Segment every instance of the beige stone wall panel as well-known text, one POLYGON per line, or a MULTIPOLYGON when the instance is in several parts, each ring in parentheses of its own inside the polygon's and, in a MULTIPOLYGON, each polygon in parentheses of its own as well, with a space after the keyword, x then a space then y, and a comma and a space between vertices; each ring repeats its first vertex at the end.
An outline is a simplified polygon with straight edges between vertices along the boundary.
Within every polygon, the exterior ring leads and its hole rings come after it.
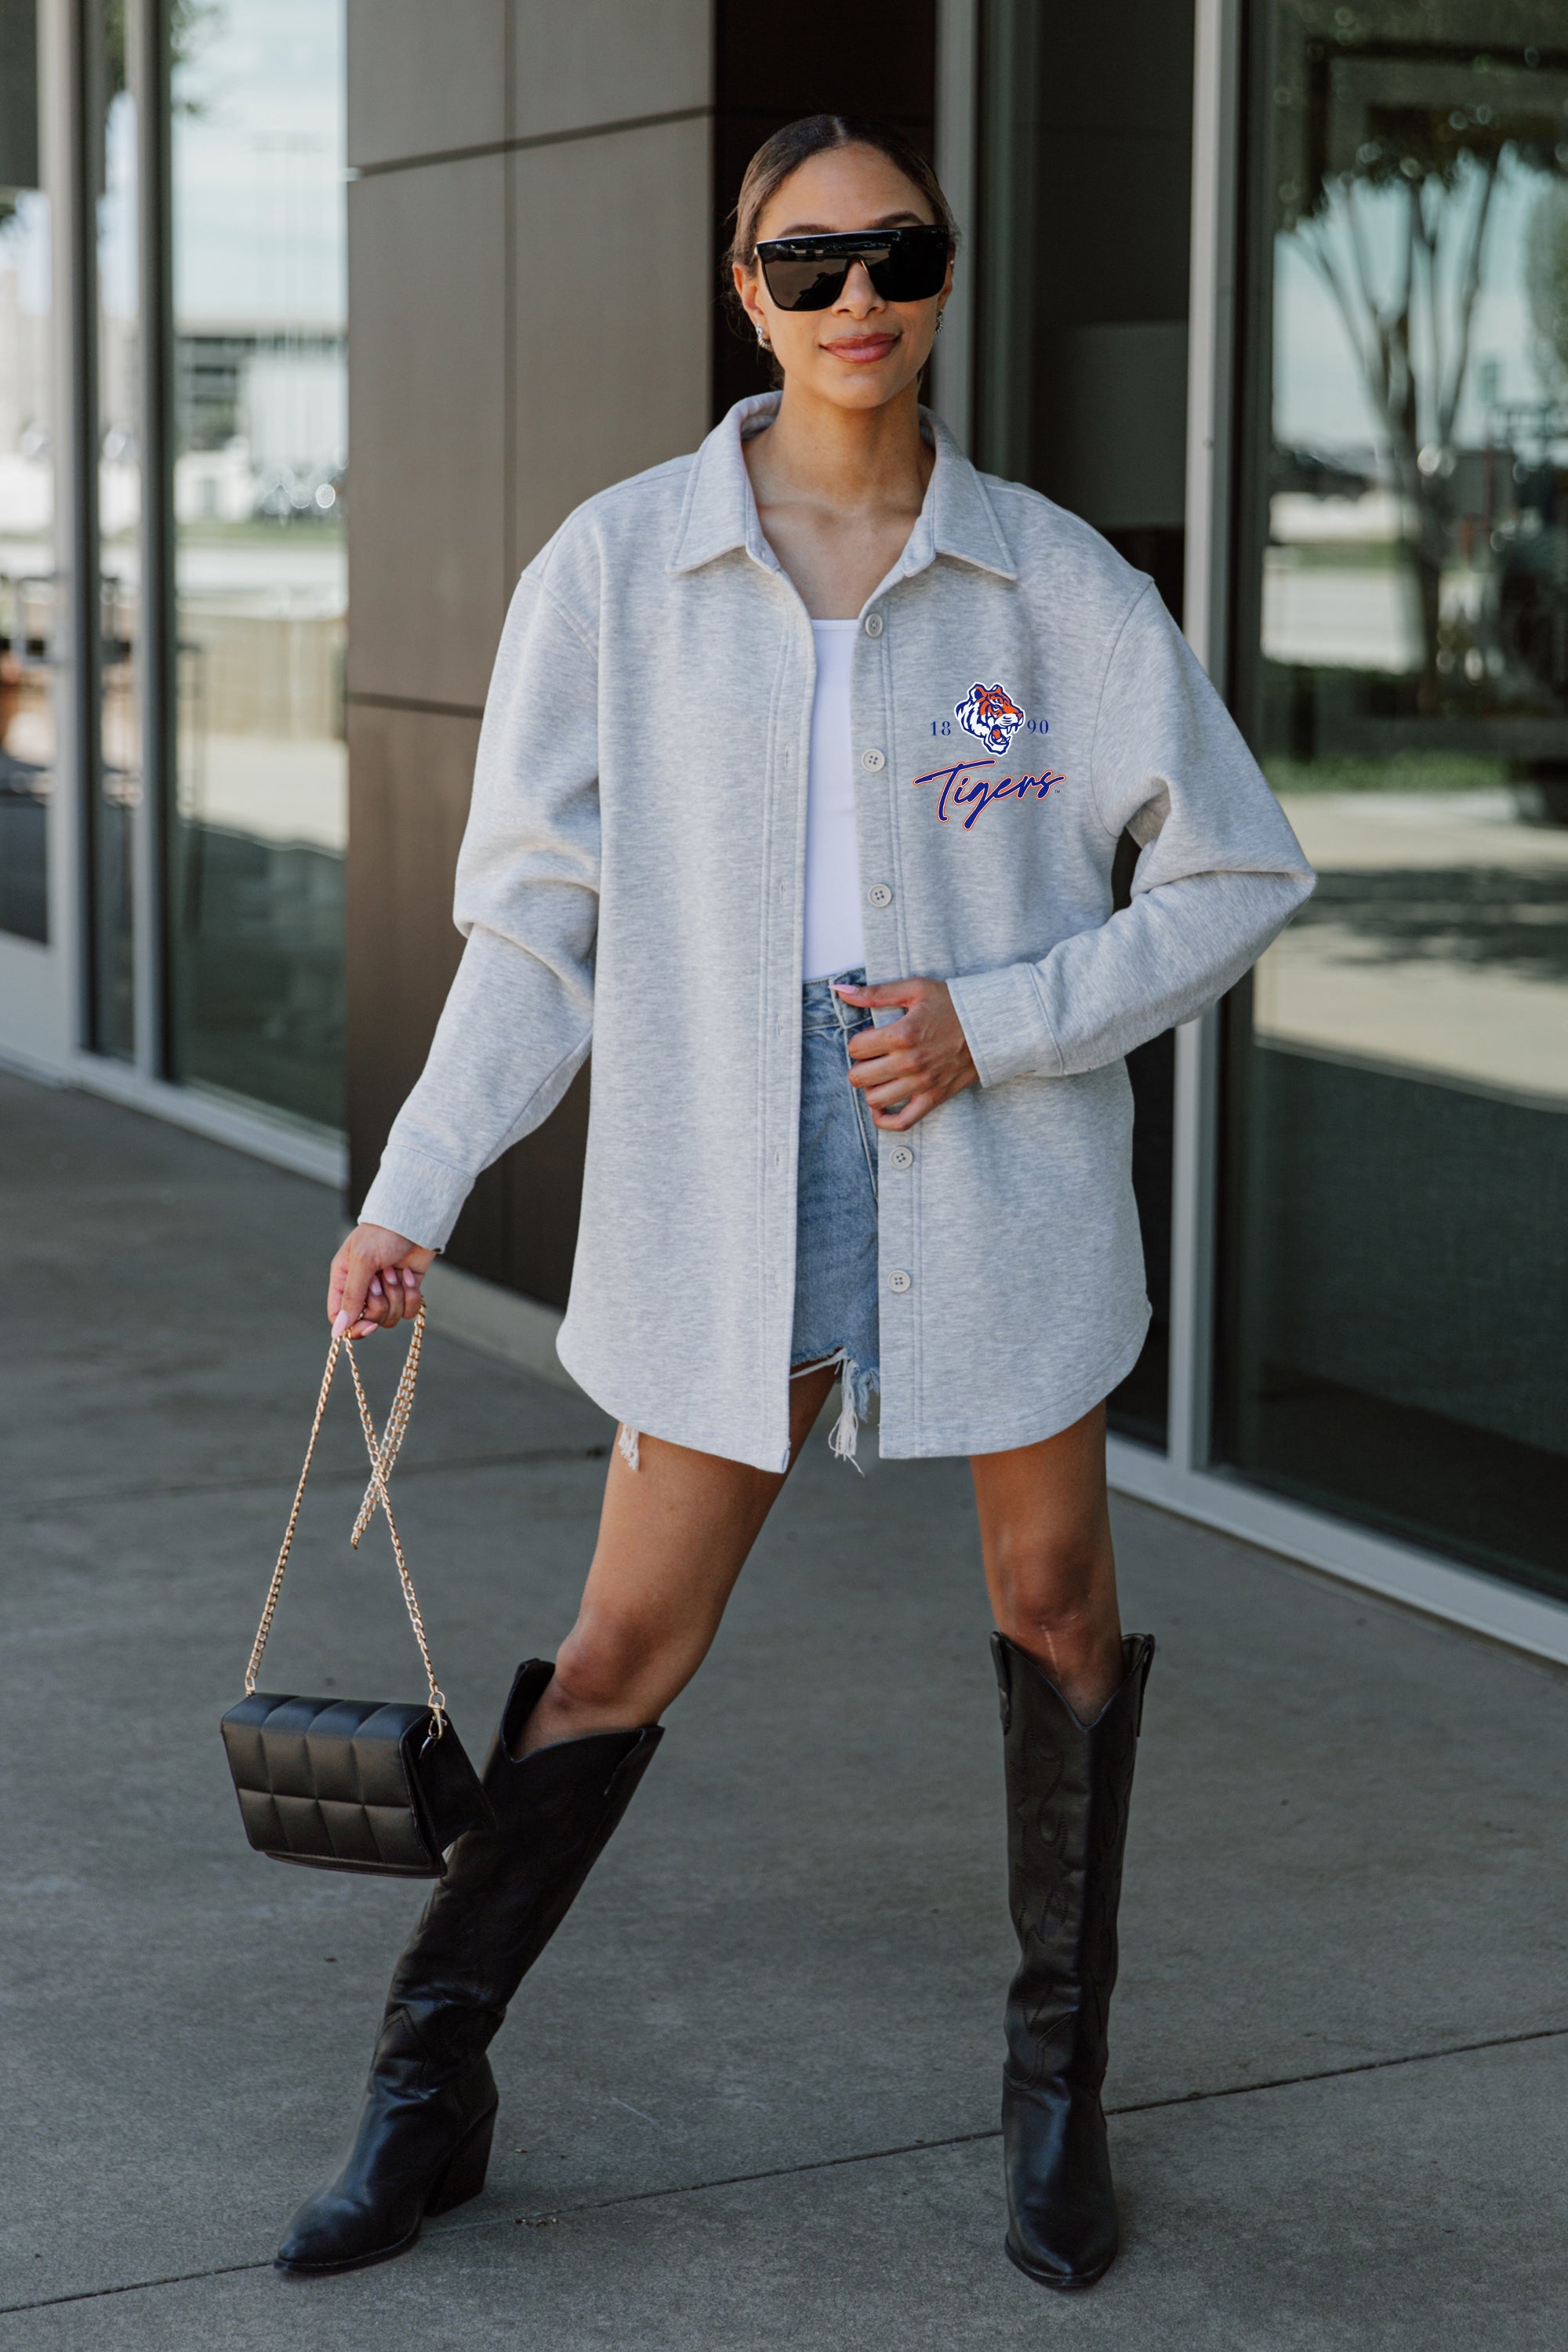
POLYGON ((348 710, 351 843, 347 879, 348 1014, 353 1050, 349 1061, 349 1118, 355 1186, 366 1186, 392 1117, 418 1075, 463 944, 452 920, 452 882, 470 794, 479 730, 477 719, 354 704, 348 710))
POLYGON ((514 534, 511 568, 521 570, 574 507, 610 483, 695 447, 707 429, 711 301, 710 123, 700 119, 521 152, 511 158, 515 267, 514 534))
POLYGON ((712 0, 513 0, 511 136, 526 139, 710 104, 712 78, 712 0))
POLYGON ((505 541, 505 158, 495 156, 370 176, 350 186, 350 690, 478 707, 482 703, 510 585, 505 541))
MULTIPOLYGON (((506 135, 506 0, 347 0, 347 152, 350 164, 358 168, 500 142, 506 135)), ((552 13, 570 18, 574 8, 568 4, 552 13)))

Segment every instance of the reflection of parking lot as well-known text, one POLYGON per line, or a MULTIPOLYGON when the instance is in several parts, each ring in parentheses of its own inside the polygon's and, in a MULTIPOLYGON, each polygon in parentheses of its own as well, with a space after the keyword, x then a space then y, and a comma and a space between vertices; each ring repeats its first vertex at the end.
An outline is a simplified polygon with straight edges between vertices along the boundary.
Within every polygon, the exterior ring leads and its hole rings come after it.
POLYGON ((1258 1031, 1273 1041, 1345 1058, 1416 1071, 1538 1101, 1568 1104, 1568 831, 1524 824, 1506 789, 1444 793, 1294 793, 1284 796, 1287 811, 1321 877, 1318 894, 1258 968, 1255 1006, 1258 1031))

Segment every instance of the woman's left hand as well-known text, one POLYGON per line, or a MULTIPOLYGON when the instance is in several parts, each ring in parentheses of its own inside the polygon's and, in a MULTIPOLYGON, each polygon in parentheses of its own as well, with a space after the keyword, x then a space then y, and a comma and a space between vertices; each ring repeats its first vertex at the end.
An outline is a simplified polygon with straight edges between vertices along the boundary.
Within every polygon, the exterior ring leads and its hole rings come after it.
POLYGON ((900 1131, 912 1127, 941 1103, 979 1079, 948 985, 941 981, 917 978, 863 986, 837 983, 837 992, 849 1004, 870 1011, 891 1005, 904 1008, 903 1018, 889 1024, 864 1029, 850 1038, 847 1050, 855 1066, 849 1082, 864 1092, 878 1128, 900 1131))

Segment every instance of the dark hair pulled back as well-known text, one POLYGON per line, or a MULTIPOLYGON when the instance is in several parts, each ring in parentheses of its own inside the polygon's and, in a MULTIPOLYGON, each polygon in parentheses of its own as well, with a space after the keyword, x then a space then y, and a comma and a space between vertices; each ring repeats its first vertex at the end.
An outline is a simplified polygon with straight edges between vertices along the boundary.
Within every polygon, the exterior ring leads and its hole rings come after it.
POLYGON ((817 154, 857 144, 871 148, 890 161, 927 201, 937 225, 945 229, 952 248, 959 243, 956 223, 931 164, 900 132, 872 119, 818 112, 783 126, 758 148, 746 167, 735 208, 733 235, 723 262, 725 287, 742 328, 747 322, 733 285, 732 270, 735 265, 749 272, 755 267, 758 223, 770 199, 798 168, 817 154))

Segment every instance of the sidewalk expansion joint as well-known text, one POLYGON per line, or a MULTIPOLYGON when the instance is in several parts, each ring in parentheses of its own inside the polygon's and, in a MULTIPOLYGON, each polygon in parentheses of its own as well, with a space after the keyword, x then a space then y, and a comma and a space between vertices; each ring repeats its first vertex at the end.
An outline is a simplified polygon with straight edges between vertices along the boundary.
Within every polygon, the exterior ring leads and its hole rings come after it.
MULTIPOLYGON (((1000 2129, 989 2128, 737 2174, 631 2192, 616 2197, 447 2225, 437 2233, 440 2239, 506 2227, 543 2226, 563 2220, 620 2210, 639 2204, 951 2149, 1001 2138, 1000 2129)), ((1259 2081, 1192 2092, 1106 2109, 1109 2117, 1131 2116, 1446 2060, 1459 2056, 1568 2038, 1568 2025, 1491 2037, 1471 2042, 1259 2081)), ((274 2269, 269 2258, 115 2284, 0 2305, 0 2316, 274 2269)))
MULTIPOLYGON (((29 1517, 65 1508, 82 1509, 100 1505, 233 1493, 267 1487, 287 1487, 287 1478, 278 1474, 258 1474, 250 1475, 104 1490, 83 1494, 79 1491, 17 1499, 20 1511, 29 1517)), ((497 1468, 547 1466, 607 1458, 610 1449, 608 1441, 584 1445, 505 1452, 398 1463, 398 1484, 411 1477, 497 1468)), ((312 1474, 318 1484, 364 1485, 368 1475, 365 1464, 354 1468, 317 1467, 312 1474)))

